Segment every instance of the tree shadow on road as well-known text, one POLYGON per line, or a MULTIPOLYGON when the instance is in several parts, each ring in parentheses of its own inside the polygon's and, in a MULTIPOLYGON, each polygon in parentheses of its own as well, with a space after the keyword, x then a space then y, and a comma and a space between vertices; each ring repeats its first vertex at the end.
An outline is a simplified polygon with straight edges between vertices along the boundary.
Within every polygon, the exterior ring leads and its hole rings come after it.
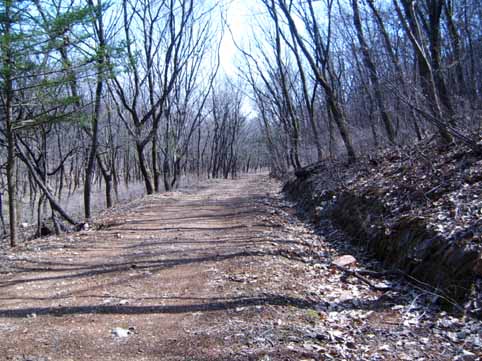
POLYGON ((113 315, 117 314, 128 315, 155 314, 174 314, 200 312, 224 311, 241 307, 249 307, 265 305, 278 306, 290 306, 303 309, 309 309, 315 307, 313 303, 304 299, 299 298, 273 294, 264 294, 266 295, 251 297, 238 297, 221 299, 217 298, 211 299, 203 299, 207 302, 188 304, 135 306, 131 305, 88 305, 84 306, 34 307, 15 309, 0 309, 0 317, 11 318, 22 318, 34 314, 38 316, 59 316, 89 314, 109 314, 113 315))

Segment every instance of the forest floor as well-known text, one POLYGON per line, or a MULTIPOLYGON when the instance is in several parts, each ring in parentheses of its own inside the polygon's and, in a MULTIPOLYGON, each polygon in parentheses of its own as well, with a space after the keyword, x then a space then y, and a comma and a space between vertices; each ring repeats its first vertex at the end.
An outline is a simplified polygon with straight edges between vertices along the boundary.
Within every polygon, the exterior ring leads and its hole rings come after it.
POLYGON ((379 265, 345 241, 343 235, 328 223, 316 229, 297 218, 293 206, 282 197, 279 184, 264 175, 244 176, 240 179, 211 181, 196 190, 150 196, 102 216, 96 228, 63 236, 31 241, 13 251, 4 251, 0 256, 0 359, 40 361, 53 360, 399 360, 476 360, 480 354, 482 329, 477 321, 455 317, 430 305, 431 295, 395 279, 370 279, 381 290, 376 290, 358 278, 349 276, 332 265, 351 257, 338 258, 348 254, 356 258, 356 268, 378 269, 379 265))

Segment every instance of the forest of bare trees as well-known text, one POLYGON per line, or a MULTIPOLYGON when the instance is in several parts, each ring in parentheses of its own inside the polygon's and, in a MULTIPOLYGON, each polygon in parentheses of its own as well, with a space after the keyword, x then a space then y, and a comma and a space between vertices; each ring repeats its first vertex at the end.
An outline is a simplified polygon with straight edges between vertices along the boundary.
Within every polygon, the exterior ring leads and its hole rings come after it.
POLYGON ((223 38, 235 36, 224 14, 230 3, 188 0, 27 0, 1 0, 0 11, 1 84, 0 117, 0 234, 9 237, 12 247, 17 243, 17 226, 27 223, 35 224, 39 236, 46 221, 56 233, 67 227, 78 227, 92 216, 97 194, 103 194, 100 208, 111 207, 131 188, 140 183, 146 195, 178 188, 184 178, 230 177, 268 165, 277 176, 310 163, 342 157, 350 161, 383 146, 410 144, 431 136, 442 142, 461 141, 479 153, 482 145, 476 142, 481 129, 482 57, 482 4, 476 0, 292 0, 252 0, 263 16, 253 17, 252 35, 238 43, 238 78, 224 74, 221 64, 223 38), (66 206, 75 195, 79 195, 76 213, 66 206))
POLYGON ((247 138, 248 124, 241 111, 242 95, 230 80, 219 76, 219 48, 223 34, 223 24, 218 20, 224 11, 216 4, 200 4, 192 0, 137 1, 125 0, 116 2, 88 1, 6 1, 1 3, 2 98, 0 195, 2 203, 1 225, 3 234, 9 233, 11 244, 15 246, 17 225, 27 221, 37 222, 37 234, 41 234, 42 225, 48 219, 58 233, 65 223, 77 226, 92 216, 93 191, 101 188, 105 198, 104 207, 111 207, 119 197, 119 188, 143 182, 146 194, 174 189, 185 175, 200 177, 234 177, 239 170, 260 166, 261 158, 256 156, 257 139, 247 138), (83 213, 71 214, 64 206, 75 193, 83 193, 83 213))
POLYGON ((338 0, 308 1, 262 0, 270 21, 259 22, 257 26, 265 30, 252 38, 248 49, 242 49, 245 58, 244 77, 250 85, 275 173, 282 174, 289 168, 346 154, 349 160, 354 160, 362 153, 391 144, 409 144, 435 134, 443 142, 461 141, 480 152, 475 135, 480 133, 481 121, 481 65, 479 60, 481 53, 481 5, 475 1, 429 0, 395 0, 389 1, 359 0, 342 1, 338 0))

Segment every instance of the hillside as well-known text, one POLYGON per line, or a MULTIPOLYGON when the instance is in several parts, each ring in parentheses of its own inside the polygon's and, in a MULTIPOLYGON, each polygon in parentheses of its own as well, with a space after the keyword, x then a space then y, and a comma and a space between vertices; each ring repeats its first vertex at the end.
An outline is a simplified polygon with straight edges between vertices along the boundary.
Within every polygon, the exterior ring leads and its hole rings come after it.
POLYGON ((410 147, 401 147, 380 152, 375 156, 367 157, 352 165, 324 162, 301 169, 285 186, 285 191, 317 220, 328 218, 348 235, 353 242, 367 248, 370 252, 383 261, 386 267, 401 270, 419 284, 428 283, 441 302, 466 303, 465 311, 480 317, 482 313, 482 254, 482 157, 459 145, 441 146, 427 142, 410 147))

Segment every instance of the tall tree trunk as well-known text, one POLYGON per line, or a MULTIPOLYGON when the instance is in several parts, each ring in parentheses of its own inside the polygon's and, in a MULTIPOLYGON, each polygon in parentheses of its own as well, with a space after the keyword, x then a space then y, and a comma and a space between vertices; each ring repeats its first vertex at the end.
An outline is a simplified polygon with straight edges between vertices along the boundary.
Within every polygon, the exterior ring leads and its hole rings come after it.
POLYGON ((302 36, 299 32, 285 0, 280 0, 279 3, 280 7, 286 18, 289 27, 301 50, 313 71, 316 80, 324 90, 334 121, 338 128, 347 152, 349 161, 354 161, 356 158, 356 154, 353 145, 345 114, 342 106, 338 100, 336 93, 321 71, 316 62, 315 59, 306 45, 302 36))
POLYGON ((382 120, 390 143, 395 143, 395 131, 391 120, 384 103, 382 95, 382 92, 378 76, 376 66, 371 56, 368 45, 365 39, 359 13, 358 0, 352 0, 353 15, 354 23, 363 56, 364 63, 368 70, 369 74, 370 80, 374 88, 374 94, 377 105, 380 111, 382 120))
POLYGON ((453 0, 446 0, 444 3, 444 7, 446 18, 447 26, 449 33, 452 45, 454 58, 453 61, 455 64, 455 70, 457 82, 457 90, 460 95, 468 95, 468 90, 466 87, 464 79, 464 73, 462 63, 462 58, 460 42, 460 37, 455 24, 453 17, 453 0))
POLYGON ((17 232, 16 209, 17 198, 16 180, 16 167, 15 144, 15 137, 13 128, 12 109, 12 85, 11 80, 8 79, 6 87, 6 99, 5 103, 6 111, 5 117, 6 125, 7 151, 7 164, 6 168, 7 176, 8 204, 9 221, 10 241, 10 245, 15 248, 16 244, 17 232))
POLYGON ((2 42, 2 71, 4 78, 4 87, 5 101, 4 105, 5 117, 5 135, 7 143, 7 162, 6 166, 7 180, 8 202, 10 241, 12 247, 16 247, 17 229, 16 204, 17 200, 16 173, 15 137, 13 119, 13 81, 12 81, 14 66, 14 62, 12 53, 11 34, 13 21, 11 12, 12 0, 5 0, 4 27, 4 39, 2 42))
POLYGON ((110 209, 113 205, 112 196, 112 188, 113 176, 111 172, 109 172, 103 162, 101 157, 100 158, 99 154, 96 155, 97 163, 101 171, 102 175, 104 179, 106 189, 105 193, 106 201, 106 207, 110 209))
POLYGON ((152 140, 152 147, 151 152, 153 176, 154 188, 155 192, 158 193, 161 191, 160 186, 160 173, 158 165, 158 140, 157 129, 156 127, 155 133, 152 140))
POLYGON ((437 121, 437 127, 443 142, 450 143, 453 139, 445 124, 443 124, 444 118, 432 67, 424 49, 424 47, 420 39, 420 35, 421 31, 413 10, 413 4, 408 0, 401 0, 405 11, 405 17, 403 14, 398 3, 398 0, 393 0, 393 3, 398 16, 411 42, 415 52, 423 90, 428 102, 434 117, 437 121))
POLYGON ((146 189, 146 193, 150 195, 154 193, 154 190, 151 179, 151 176, 148 169, 147 162, 147 161, 144 154, 144 146, 138 141, 136 141, 136 149, 138 157, 139 165, 140 169, 145 185, 146 189))
MULTIPOLYGON (((94 107, 94 111, 92 115, 91 134, 91 142, 87 165, 86 168, 84 190, 84 210, 86 219, 90 219, 91 215, 91 190, 98 145, 98 138, 99 122, 104 82, 104 69, 106 46, 104 34, 102 6, 102 1, 98 0, 97 6, 95 8, 95 16, 94 21, 98 44, 97 43, 96 56, 97 74, 95 96, 94 107)), ((90 6, 94 7, 93 0, 88 0, 90 6)))

